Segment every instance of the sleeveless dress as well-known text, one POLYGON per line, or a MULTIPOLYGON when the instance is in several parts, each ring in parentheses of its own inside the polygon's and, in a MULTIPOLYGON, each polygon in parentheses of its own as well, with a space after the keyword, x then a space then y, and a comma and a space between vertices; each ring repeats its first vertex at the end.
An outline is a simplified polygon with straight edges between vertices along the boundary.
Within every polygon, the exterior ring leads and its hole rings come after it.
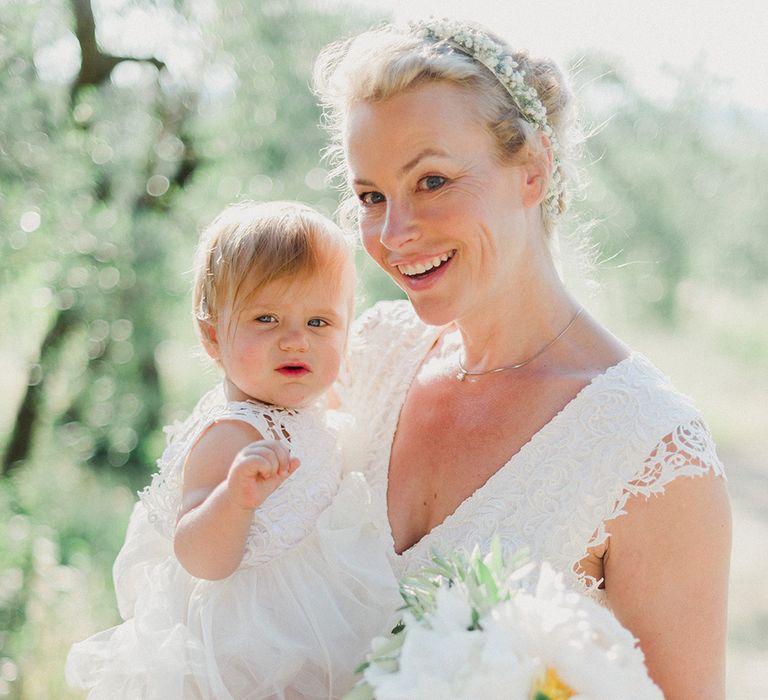
POLYGON ((227 402, 220 386, 205 395, 186 421, 167 430, 170 436, 157 473, 134 507, 124 545, 114 564, 115 588, 123 623, 72 646, 65 671, 70 685, 91 689, 91 699, 139 698, 157 700, 288 698, 325 698, 341 696, 356 681, 353 671, 373 636, 386 632, 399 600, 397 586, 378 531, 371 522, 369 489, 359 473, 349 473, 342 481, 336 429, 329 427, 328 414, 319 408, 286 409, 256 402, 227 402), (241 567, 224 580, 212 581, 191 577, 174 556, 172 538, 181 500, 182 465, 189 451, 204 429, 219 420, 241 420, 253 426, 266 438, 284 441, 301 461, 300 467, 255 510, 241 567))
POLYGON ((635 353, 595 378, 480 488, 459 505, 453 513, 402 554, 396 554, 387 513, 387 482, 391 448, 405 396, 424 358, 444 329, 423 325, 407 301, 379 302, 356 320, 351 341, 351 361, 338 387, 343 409, 358 417, 357 439, 349 460, 364 472, 372 490, 374 517, 385 536, 394 570, 400 578, 429 563, 432 549, 487 549, 496 534, 508 556, 525 547, 534 561, 546 561, 563 574, 566 584, 603 602, 599 582, 577 569, 588 548, 606 542, 606 522, 623 514, 623 508, 630 496, 660 494, 671 481, 681 476, 700 476, 710 471, 724 476, 711 436, 696 409, 645 357, 635 353))

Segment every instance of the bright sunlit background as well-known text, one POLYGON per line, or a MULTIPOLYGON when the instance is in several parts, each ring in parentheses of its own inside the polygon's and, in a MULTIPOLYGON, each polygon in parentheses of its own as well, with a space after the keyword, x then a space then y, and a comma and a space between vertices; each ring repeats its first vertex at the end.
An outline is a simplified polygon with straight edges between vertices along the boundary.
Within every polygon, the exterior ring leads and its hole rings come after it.
MULTIPOLYGON (((768 408, 768 79, 768 4, 751 1, 676 3, 649 0, 504 2, 416 0, 395 4, 371 0, 2 0, 0 4, 0 500, 0 699, 78 698, 63 685, 62 663, 70 643, 118 621, 109 573, 137 490, 147 483, 163 444, 162 426, 184 415, 217 374, 200 360, 188 310, 189 267, 197 232, 223 205, 239 198, 296 198, 332 214, 338 199, 319 154, 325 142, 309 86, 312 61, 322 46, 390 15, 403 21, 431 15, 470 17, 535 54, 547 54, 571 68, 588 129, 596 127, 586 155, 588 186, 574 208, 583 228, 589 228, 596 264, 591 277, 574 281, 578 296, 615 332, 652 359, 703 411, 728 472, 735 526, 728 656, 728 699, 763 697, 768 686, 768 558, 764 557, 768 540, 768 408)), ((398 293, 360 256, 364 304, 398 293)))
MULTIPOLYGON (((538 2, 471 0, 415 0, 388 4, 398 22, 431 16, 452 16, 472 19, 492 28, 515 45, 528 48, 534 54, 550 56, 562 63, 568 62, 585 50, 602 52, 616 57, 638 87, 650 96, 662 99, 672 98, 677 90, 676 71, 696 66, 702 67, 712 79, 724 80, 723 100, 736 102, 746 108, 768 113, 768 55, 761 38, 768 29, 768 5, 750 0, 738 0, 726 3, 715 0, 668 2, 664 0, 610 0, 545 0, 538 2)), ((357 0, 353 3, 377 12, 384 6, 377 0, 357 0)))

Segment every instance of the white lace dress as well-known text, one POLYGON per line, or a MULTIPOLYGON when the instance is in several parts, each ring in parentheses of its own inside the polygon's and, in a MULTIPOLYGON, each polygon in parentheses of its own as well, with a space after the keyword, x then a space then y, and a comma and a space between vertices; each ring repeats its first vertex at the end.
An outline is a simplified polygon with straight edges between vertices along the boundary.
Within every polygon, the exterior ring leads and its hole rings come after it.
POLYGON ((365 473, 371 487, 375 517, 384 534, 396 574, 401 577, 428 563, 433 547, 471 549, 476 544, 485 549, 497 534, 507 554, 526 546, 535 561, 546 560, 566 577, 566 582, 602 599, 597 582, 576 569, 589 547, 606 541, 605 522, 622 514, 627 499, 634 494, 660 494, 671 480, 683 476, 700 476, 709 471, 724 474, 711 437, 695 407, 644 357, 636 353, 599 375, 522 447, 508 462, 440 524, 402 554, 396 555, 387 513, 387 478, 392 443, 404 399, 421 363, 443 329, 422 324, 407 301, 379 303, 356 320, 351 341, 351 363, 339 389, 344 410, 358 416, 358 438, 350 461, 365 473))
POLYGON ((151 484, 143 491, 131 517, 126 541, 114 565, 115 587, 123 623, 73 646, 65 669, 71 686, 91 689, 90 698, 162 700, 338 697, 354 683, 353 671, 373 636, 385 632, 398 602, 396 583, 378 530, 370 520, 370 493, 360 473, 351 473, 343 479, 335 434, 321 409, 285 409, 254 402, 227 402, 220 387, 205 395, 187 421, 168 430, 170 439, 151 484), (243 562, 235 573, 219 582, 198 579, 186 573, 173 554, 172 537, 180 504, 182 465, 190 448, 207 425, 223 419, 242 420, 252 425, 265 437, 287 442, 302 464, 254 513, 243 562))

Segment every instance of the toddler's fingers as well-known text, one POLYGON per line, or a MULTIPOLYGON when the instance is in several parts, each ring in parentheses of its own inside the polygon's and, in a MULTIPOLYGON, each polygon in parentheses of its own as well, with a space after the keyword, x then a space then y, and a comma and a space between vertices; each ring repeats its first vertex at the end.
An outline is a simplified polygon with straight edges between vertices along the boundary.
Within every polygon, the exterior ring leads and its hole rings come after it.
POLYGON ((300 461, 296 458, 289 455, 286 461, 281 461, 278 473, 281 477, 286 477, 293 473, 299 465, 300 461))
POLYGON ((249 461, 253 460, 256 473, 266 476, 272 476, 276 475, 287 476, 296 468, 291 466, 292 457, 288 448, 285 444, 274 440, 260 440, 246 446, 240 453, 243 459, 249 461))
POLYGON ((253 445, 243 449, 239 454, 236 462, 249 472, 260 475, 269 476, 277 472, 280 466, 279 459, 272 450, 261 446, 253 445))

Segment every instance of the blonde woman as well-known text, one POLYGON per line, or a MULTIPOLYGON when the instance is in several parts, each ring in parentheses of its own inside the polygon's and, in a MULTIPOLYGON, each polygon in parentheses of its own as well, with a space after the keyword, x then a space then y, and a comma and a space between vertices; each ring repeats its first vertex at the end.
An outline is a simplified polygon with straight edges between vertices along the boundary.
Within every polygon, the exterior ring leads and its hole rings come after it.
POLYGON ((730 513, 722 467, 700 414, 647 359, 630 349, 593 318, 565 288, 552 255, 558 220, 568 205, 572 97, 562 73, 550 62, 529 57, 478 26, 463 22, 431 21, 405 29, 387 26, 328 47, 319 58, 315 80, 356 209, 364 249, 405 292, 409 301, 379 303, 356 321, 349 372, 339 391, 345 408, 358 416, 360 442, 353 461, 370 479, 379 525, 390 542, 392 565, 401 576, 426 563, 433 546, 463 547, 486 546, 497 533, 508 551, 528 546, 534 558, 550 560, 575 585, 603 600, 640 641, 652 677, 669 698, 723 698, 730 513))

